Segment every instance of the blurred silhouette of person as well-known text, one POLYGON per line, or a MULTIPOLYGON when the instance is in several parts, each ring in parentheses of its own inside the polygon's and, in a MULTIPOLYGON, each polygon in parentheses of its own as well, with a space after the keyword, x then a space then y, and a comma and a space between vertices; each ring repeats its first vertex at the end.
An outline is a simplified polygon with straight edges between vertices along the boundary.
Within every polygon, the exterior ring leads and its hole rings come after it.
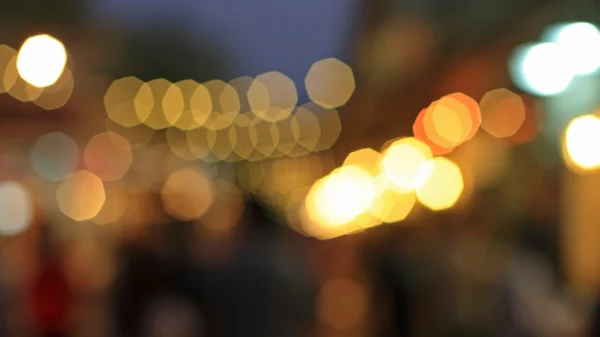
POLYGON ((238 250, 224 268, 221 285, 224 332, 226 337, 290 337, 311 335, 313 326, 313 313, 316 291, 303 257, 303 253, 293 240, 286 240, 287 234, 294 238, 294 233, 287 232, 287 227, 277 222, 268 212, 267 208, 258 200, 253 198, 247 202, 242 226, 245 228, 242 240, 238 250))
POLYGON ((172 337, 213 336, 214 332, 209 323, 215 320, 211 318, 210 301, 207 289, 206 272, 198 262, 192 258, 189 245, 193 223, 171 219, 167 222, 152 226, 147 234, 149 239, 141 243, 131 242, 124 244, 122 270, 115 280, 114 299, 115 323, 118 336, 131 337, 155 337, 168 336, 172 337))
POLYGON ((378 237, 368 244, 365 252, 366 256, 365 265, 373 286, 373 308, 377 327, 376 336, 385 337, 399 336, 397 337, 409 336, 411 330, 412 316, 414 310, 413 305, 415 296, 411 276, 415 276, 414 269, 410 260, 405 253, 401 251, 396 247, 403 247, 401 239, 409 234, 404 231, 395 231, 391 232, 386 229, 382 229, 386 234, 378 237))
POLYGON ((62 257, 58 248, 53 244, 51 228, 48 225, 41 228, 39 251, 40 266, 34 277, 30 294, 31 308, 37 336, 52 337, 66 336, 69 329, 69 318, 72 301, 72 292, 69 285, 67 277, 63 268, 62 257))
POLYGON ((576 336, 581 332, 582 324, 576 303, 567 291, 562 281, 559 266, 557 260, 557 249, 553 243, 552 236, 548 236, 546 225, 534 219, 525 219, 522 223, 522 230, 519 237, 516 249, 509 261, 505 276, 503 294, 504 301, 503 310, 506 322, 501 325, 501 336, 520 337, 555 336, 576 336))

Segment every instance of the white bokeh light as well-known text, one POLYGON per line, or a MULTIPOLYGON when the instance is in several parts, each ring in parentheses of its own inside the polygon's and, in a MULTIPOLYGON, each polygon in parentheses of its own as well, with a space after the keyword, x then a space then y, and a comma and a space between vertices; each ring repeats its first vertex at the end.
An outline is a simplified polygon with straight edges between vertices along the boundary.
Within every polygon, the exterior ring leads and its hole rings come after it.
POLYGON ((15 181, 5 181, 0 183, 0 235, 15 235, 27 229, 33 220, 33 206, 31 197, 25 188, 19 183, 15 181))
POLYGON ((53 84, 59 79, 65 68, 67 59, 67 54, 64 45, 58 39, 46 34, 29 37, 23 44, 19 51, 17 59, 17 68, 20 76, 27 82, 36 87, 47 87, 53 84))
POLYGON ((532 94, 540 96, 550 96, 558 94, 564 91, 569 85, 573 78, 573 73, 568 65, 566 56, 558 44, 551 42, 532 44, 521 46, 515 50, 509 61, 509 68, 513 82, 523 90, 532 94))
POLYGON ((600 167, 600 135, 600 119, 593 115, 585 115, 573 119, 566 129, 565 136, 565 143, 567 154, 575 165, 587 170, 594 169, 600 167))
POLYGON ((566 58, 567 65, 575 75, 585 75, 595 73, 600 67, 600 31, 595 25, 585 22, 574 22, 576 23, 560 24, 549 27, 543 35, 544 40, 556 43, 564 54, 566 58))

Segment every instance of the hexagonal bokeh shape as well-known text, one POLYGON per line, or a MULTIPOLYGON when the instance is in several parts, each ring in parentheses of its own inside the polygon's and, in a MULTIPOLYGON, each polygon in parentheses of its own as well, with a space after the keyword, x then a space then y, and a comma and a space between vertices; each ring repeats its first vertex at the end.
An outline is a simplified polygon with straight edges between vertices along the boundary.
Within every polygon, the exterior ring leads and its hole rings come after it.
POLYGON ((326 108, 336 108, 345 105, 351 97, 355 89, 355 81, 353 72, 351 68, 340 60, 333 58, 328 58, 316 62, 312 65, 305 78, 305 83, 308 94, 312 101, 326 108))

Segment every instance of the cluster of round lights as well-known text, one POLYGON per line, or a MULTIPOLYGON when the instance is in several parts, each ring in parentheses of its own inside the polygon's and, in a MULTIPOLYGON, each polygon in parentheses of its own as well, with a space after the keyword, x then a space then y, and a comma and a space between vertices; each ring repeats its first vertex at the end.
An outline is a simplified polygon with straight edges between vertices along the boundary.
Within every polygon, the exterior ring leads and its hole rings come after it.
POLYGON ((0 93, 7 93, 14 98, 22 102, 31 102, 46 110, 53 110, 64 106, 71 97, 74 86, 73 76, 70 70, 66 65, 67 55, 64 45, 58 39, 46 34, 33 36, 27 39, 18 51, 6 45, 0 45, 0 93))
MULTIPOLYGON (((133 151, 129 141, 115 132, 104 132, 91 137, 81 151, 76 141, 66 134, 59 132, 52 132, 39 137, 30 150, 30 159, 33 170, 41 177, 57 184, 55 195, 57 209, 67 217, 78 222, 89 221, 103 225, 120 221, 135 208, 135 191, 122 182, 122 179, 132 167, 133 159, 133 151)), ((183 167, 169 172, 160 191, 165 211, 172 216, 184 220, 194 220, 202 218, 206 213, 210 213, 210 217, 207 221, 216 230, 232 227, 236 220, 234 215, 240 216, 243 206, 242 195, 236 187, 223 181, 215 183, 208 173, 198 167, 183 167), (212 209, 215 199, 237 207, 238 211, 231 213, 225 218, 212 209)), ((0 220, 0 234, 9 235, 16 234, 26 229, 33 219, 33 200, 25 186, 18 182, 7 181, 0 184, 0 210, 4 216, 0 220)))
POLYGON ((145 130, 166 130, 166 137, 173 153, 185 159, 202 159, 208 161, 222 161, 257 160, 280 156, 299 156, 328 149, 336 141, 341 129, 337 108, 345 104, 350 98, 355 88, 354 76, 350 67, 337 59, 329 58, 314 63, 304 80, 311 102, 299 106, 296 86, 290 78, 277 71, 267 72, 254 78, 245 76, 228 81, 214 80, 202 83, 190 80, 173 83, 163 78, 145 82, 135 77, 127 77, 116 80, 109 86, 104 98, 104 103, 109 119, 115 124, 126 129, 141 128, 145 130))
POLYGON ((539 96, 550 96, 558 94, 567 89, 574 77, 595 73, 600 67, 600 31, 595 25, 585 22, 577 22, 573 23, 562 23, 551 26, 542 33, 541 42, 524 44, 515 50, 509 62, 509 68, 513 81, 523 90, 539 96))
POLYGON ((386 143, 380 152, 367 148, 350 153, 342 165, 323 178, 315 182, 306 196, 300 212, 304 232, 309 235, 325 239, 360 231, 384 223, 394 223, 404 220, 411 212, 417 202, 434 211, 439 211, 453 207, 461 197, 466 184, 464 173, 457 163, 441 155, 447 155, 470 140, 482 129, 494 138, 511 141, 517 139, 518 143, 533 138, 535 128, 529 128, 533 112, 525 103, 522 96, 502 88, 487 92, 479 102, 462 93, 455 93, 444 96, 419 113, 413 126, 414 137, 395 139, 386 143), (526 130, 527 137, 522 136, 526 130))

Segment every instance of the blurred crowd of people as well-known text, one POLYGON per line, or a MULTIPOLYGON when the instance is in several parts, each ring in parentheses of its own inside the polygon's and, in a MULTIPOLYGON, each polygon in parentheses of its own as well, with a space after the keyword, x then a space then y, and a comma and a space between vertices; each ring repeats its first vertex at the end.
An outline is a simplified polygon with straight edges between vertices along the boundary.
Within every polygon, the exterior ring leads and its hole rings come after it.
POLYGON ((335 240, 352 240, 358 242, 358 266, 347 275, 364 293, 365 301, 351 300, 356 294, 351 287, 340 287, 332 301, 344 304, 324 304, 324 268, 335 269, 347 258, 315 254, 318 245, 332 244, 302 237, 278 221, 257 198, 246 202, 245 214, 228 243, 211 246, 193 224, 168 218, 141 231, 114 239, 102 239, 94 244, 80 238, 83 249, 67 249, 54 225, 43 222, 21 240, 11 239, 2 242, 3 253, 0 336, 112 336, 135 337, 189 336, 258 337, 359 335, 380 336, 472 336, 527 337, 599 335, 592 306, 565 283, 561 268, 556 220, 554 216, 511 219, 509 225, 498 223, 485 204, 473 205, 464 213, 437 213, 424 225, 421 220, 382 228, 335 240), (111 256, 109 263, 92 252, 92 247, 111 256), (108 273, 99 272, 107 269, 106 264, 112 264, 108 273), (25 252, 27 244, 35 254, 25 252))

